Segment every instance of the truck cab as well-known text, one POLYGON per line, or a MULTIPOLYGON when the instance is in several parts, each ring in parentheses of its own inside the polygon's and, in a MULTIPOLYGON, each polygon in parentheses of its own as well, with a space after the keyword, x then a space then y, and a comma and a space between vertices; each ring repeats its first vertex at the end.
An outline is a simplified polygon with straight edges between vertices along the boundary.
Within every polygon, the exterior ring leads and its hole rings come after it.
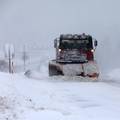
POLYGON ((56 49, 56 58, 52 60, 49 61, 48 72, 49 70, 49 76, 56 76, 60 75, 67 76, 79 76, 92 78, 96 81, 99 75, 99 71, 95 60, 94 59, 94 52, 97 46, 97 40, 93 39, 92 36, 84 34, 63 34, 59 37, 54 40, 54 46, 56 49))
POLYGON ((56 61, 60 63, 84 63, 89 61, 93 61, 94 59, 94 52, 96 47, 98 43, 97 44, 97 40, 93 39, 92 36, 88 35, 87 35, 83 33, 84 34, 79 35, 77 34, 71 35, 73 34, 64 34, 60 35, 60 37, 56 39, 55 38, 54 45, 55 49, 56 47, 56 61))

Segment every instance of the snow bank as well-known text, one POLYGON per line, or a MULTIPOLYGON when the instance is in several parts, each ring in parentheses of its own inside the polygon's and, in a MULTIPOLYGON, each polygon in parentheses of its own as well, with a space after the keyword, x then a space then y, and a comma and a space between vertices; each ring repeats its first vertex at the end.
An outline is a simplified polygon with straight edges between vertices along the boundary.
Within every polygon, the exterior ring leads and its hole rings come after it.
POLYGON ((16 95, 17 96, 15 91, 14 90, 14 86, 12 84, 12 76, 8 75, 9 74, 0 73, 0 120, 13 120, 17 118, 17 111, 16 113, 17 109, 17 105, 18 103, 17 99, 16 95))

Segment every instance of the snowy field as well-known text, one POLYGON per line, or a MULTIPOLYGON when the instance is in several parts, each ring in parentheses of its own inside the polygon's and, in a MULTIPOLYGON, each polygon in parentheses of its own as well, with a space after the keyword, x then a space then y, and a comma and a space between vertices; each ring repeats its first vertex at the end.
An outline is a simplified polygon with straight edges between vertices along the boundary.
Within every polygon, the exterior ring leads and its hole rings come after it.
POLYGON ((57 77, 51 78, 44 74, 45 70, 43 73, 33 73, 32 76, 34 78, 28 78, 22 74, 16 74, 10 75, 6 73, 0 73, 0 89, 1 87, 0 94, 0 120, 82 120, 80 119, 87 120, 119 120, 120 118, 120 85, 119 81, 120 77, 119 72, 120 74, 120 70, 117 69, 108 74, 105 81, 102 79, 97 82, 82 82, 81 83, 80 78, 68 78, 63 77, 55 78, 57 77))

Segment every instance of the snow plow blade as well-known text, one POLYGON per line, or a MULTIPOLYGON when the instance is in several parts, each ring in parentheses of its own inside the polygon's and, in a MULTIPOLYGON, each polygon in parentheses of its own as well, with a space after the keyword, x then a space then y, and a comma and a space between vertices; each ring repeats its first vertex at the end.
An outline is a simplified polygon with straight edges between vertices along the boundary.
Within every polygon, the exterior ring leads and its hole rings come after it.
POLYGON ((59 63, 54 60, 53 60, 49 62, 49 76, 56 76, 60 75, 67 76, 79 76, 92 78, 94 81, 94 79, 96 80, 99 76, 99 71, 97 65, 94 61, 90 61, 86 63, 73 63, 75 64, 71 63, 73 64, 67 63, 59 63))
POLYGON ((49 76, 55 76, 60 75, 64 75, 61 67, 63 66, 61 66, 54 61, 50 61, 52 62, 49 62, 49 76))

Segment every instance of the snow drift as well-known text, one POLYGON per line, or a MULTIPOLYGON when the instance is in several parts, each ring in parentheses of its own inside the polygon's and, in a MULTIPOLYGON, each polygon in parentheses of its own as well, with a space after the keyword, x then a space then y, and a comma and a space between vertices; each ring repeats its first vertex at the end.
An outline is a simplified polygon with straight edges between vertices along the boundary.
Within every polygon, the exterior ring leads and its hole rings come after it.
POLYGON ((3 73, 0 73, 0 89, 1 87, 0 94, 0 119, 3 120, 31 120, 36 119, 53 120, 78 120, 82 119, 87 120, 105 120, 119 120, 120 118, 120 113, 119 115, 120 107, 120 96, 119 92, 120 90, 120 86, 113 86, 112 84, 101 82, 86 82, 72 81, 71 82, 70 77, 68 81, 63 81, 61 77, 59 81, 55 79, 54 80, 49 78, 50 77, 45 77, 41 75, 41 79, 29 79, 24 76, 25 75, 19 74, 15 74, 11 75, 3 73))

